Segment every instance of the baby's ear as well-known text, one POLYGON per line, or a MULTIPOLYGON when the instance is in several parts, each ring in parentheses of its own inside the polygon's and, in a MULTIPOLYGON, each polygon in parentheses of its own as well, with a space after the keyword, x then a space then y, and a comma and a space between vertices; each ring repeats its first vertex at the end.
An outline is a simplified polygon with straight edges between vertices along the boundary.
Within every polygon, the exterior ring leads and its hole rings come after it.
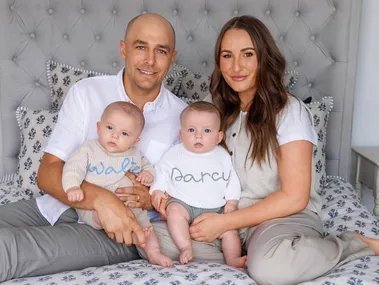
POLYGON ((97 128, 97 132, 99 132, 100 127, 100 123, 99 120, 96 124, 97 128))
POLYGON ((223 140, 224 136, 224 132, 223 131, 219 131, 218 136, 218 143, 219 143, 223 140))
POLYGON ((135 142, 136 145, 140 140, 140 138, 137 138, 135 142))

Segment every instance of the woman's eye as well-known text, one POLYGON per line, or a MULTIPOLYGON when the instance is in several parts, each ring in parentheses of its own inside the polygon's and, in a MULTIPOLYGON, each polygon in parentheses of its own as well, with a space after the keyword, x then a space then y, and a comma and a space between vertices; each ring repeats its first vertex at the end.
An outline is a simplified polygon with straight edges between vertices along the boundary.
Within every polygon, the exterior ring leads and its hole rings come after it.
POLYGON ((206 133, 210 133, 212 131, 209 129, 205 129, 204 132, 206 133))
POLYGON ((188 131, 190 132, 194 132, 194 128, 189 128, 188 131))
POLYGON ((245 57, 249 57, 253 56, 253 53, 251 52, 247 52, 246 54, 245 52, 245 57))
POLYGON ((231 55, 229 54, 225 54, 221 57, 226 58, 231 58, 231 55))

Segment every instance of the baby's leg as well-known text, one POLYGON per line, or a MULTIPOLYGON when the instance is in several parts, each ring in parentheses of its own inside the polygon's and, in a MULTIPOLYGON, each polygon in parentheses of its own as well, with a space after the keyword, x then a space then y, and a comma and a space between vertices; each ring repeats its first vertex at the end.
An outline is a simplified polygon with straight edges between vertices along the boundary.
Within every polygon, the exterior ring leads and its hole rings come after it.
MULTIPOLYGON (((173 261, 167 256, 161 253, 160 248, 159 241, 154 230, 152 226, 151 226, 147 228, 144 228, 146 240, 146 244, 144 248, 143 248, 150 263, 153 264, 159 265, 165 267, 169 267, 173 266, 173 261)), ((133 234, 133 239, 135 242, 136 238, 136 237, 134 233, 133 234)))
POLYGON ((185 264, 189 262, 192 258, 192 244, 191 239, 189 233, 189 214, 185 208, 181 204, 173 202, 168 205, 166 210, 167 216, 167 223, 169 232, 175 244, 179 248, 180 252, 179 260, 181 264, 185 264))
POLYGON ((248 256, 242 256, 241 258, 241 242, 237 231, 236 230, 232 230, 226 232, 220 237, 222 241, 222 248, 225 260, 228 265, 238 268, 244 268, 246 263, 247 257, 248 256))
MULTIPOLYGON (((150 222, 150 219, 147 213, 147 211, 140 208, 130 208, 134 214, 136 218, 139 223, 143 228, 145 234, 146 240, 145 246, 143 249, 138 246, 138 251, 146 258, 148 259, 150 263, 166 267, 170 267, 173 265, 173 261, 167 256, 161 253, 159 241, 153 228, 150 222)), ((135 234, 133 233, 132 237, 133 239, 133 243, 137 245, 137 239, 135 234)))

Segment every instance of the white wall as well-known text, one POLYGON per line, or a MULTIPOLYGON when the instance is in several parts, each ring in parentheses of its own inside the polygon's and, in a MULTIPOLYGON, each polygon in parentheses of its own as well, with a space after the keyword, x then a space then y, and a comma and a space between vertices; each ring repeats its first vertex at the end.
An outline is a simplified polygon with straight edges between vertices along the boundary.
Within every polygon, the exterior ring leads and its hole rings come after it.
POLYGON ((361 18, 358 61, 357 64, 357 72, 355 94, 352 140, 352 146, 379 146, 379 18, 378 14, 379 10, 379 0, 363 0, 361 18))

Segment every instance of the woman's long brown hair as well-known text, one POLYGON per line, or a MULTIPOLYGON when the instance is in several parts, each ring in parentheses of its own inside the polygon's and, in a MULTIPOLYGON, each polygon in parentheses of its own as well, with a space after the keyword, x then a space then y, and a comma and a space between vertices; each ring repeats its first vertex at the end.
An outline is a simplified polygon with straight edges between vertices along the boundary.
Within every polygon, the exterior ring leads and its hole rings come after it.
POLYGON ((215 68, 211 77, 210 89, 212 96, 213 103, 219 108, 224 117, 226 130, 235 122, 239 115, 241 110, 241 102, 238 95, 227 83, 223 77, 220 70, 220 52, 222 39, 227 31, 231 29, 241 29, 246 31, 249 35, 254 46, 258 62, 258 67, 256 73, 256 92, 250 105, 247 111, 246 120, 247 134, 251 139, 249 148, 245 162, 245 168, 248 157, 251 159, 251 165, 256 162, 260 165, 265 160, 270 158, 270 153, 276 155, 278 147, 276 120, 279 113, 287 105, 288 97, 283 82, 285 70, 285 59, 279 50, 267 27, 259 20, 252 16, 245 15, 233 18, 224 25, 217 40, 215 48, 215 68))

